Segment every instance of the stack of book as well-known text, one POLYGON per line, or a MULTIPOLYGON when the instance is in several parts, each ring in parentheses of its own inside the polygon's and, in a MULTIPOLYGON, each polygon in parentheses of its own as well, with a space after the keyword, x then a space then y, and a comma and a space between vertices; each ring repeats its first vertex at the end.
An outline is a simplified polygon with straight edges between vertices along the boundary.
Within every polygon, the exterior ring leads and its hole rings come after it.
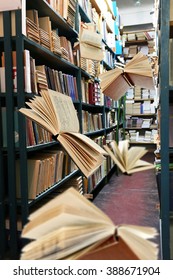
POLYGON ((130 41, 135 41, 136 39, 136 34, 134 33, 128 33, 127 36, 127 40, 130 41))
POLYGON ((41 45, 50 50, 51 50, 51 22, 49 17, 39 17, 39 27, 40 43, 41 45))
POLYGON ((137 32, 136 34, 137 40, 143 41, 141 40, 146 40, 145 34, 142 32, 137 32))
POLYGON ((51 36, 52 42, 52 52, 56 54, 56 55, 60 55, 61 57, 62 53, 60 41, 60 39, 59 35, 58 35, 56 30, 52 30, 51 36))
POLYGON ((137 99, 141 99, 141 88, 139 86, 135 86, 134 89, 134 98, 137 99))
POLYGON ((34 41, 35 42, 40 44, 40 40, 39 27, 37 23, 38 22, 35 22, 31 19, 29 18, 29 14, 28 12, 30 11, 27 11, 26 16, 26 34, 29 39, 34 41))
POLYGON ((48 89, 48 85, 47 81, 46 74, 44 66, 36 66, 36 79, 38 92, 39 94, 41 90, 46 90, 48 89))
POLYGON ((73 54, 71 42, 64 36, 60 36, 60 42, 62 54, 62 57, 67 60, 74 64, 73 54))
POLYGON ((142 88, 141 91, 141 95, 142 99, 148 99, 149 97, 149 90, 144 88, 142 88))
POLYGON ((134 57, 138 52, 138 46, 136 45, 131 45, 133 46, 129 46, 129 57, 134 57))
POLYGON ((69 25, 73 28, 75 28, 75 24, 76 12, 76 0, 69 0, 68 3, 67 17, 67 21, 69 25))

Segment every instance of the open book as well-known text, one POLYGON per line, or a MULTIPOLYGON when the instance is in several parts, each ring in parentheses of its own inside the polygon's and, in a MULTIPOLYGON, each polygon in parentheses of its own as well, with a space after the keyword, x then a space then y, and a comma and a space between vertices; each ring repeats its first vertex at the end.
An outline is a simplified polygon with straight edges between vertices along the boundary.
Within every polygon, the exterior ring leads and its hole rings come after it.
POLYGON ((40 259, 44 260, 67 259, 122 259, 157 259, 158 249, 156 244, 152 240, 147 240, 155 237, 157 232, 154 228, 148 227, 129 225, 124 225, 116 226, 108 216, 106 215, 90 201, 80 194, 74 188, 70 188, 54 198, 49 202, 37 210, 29 216, 29 222, 24 226, 21 237, 31 241, 23 247, 20 259, 40 259))
POLYGON ((115 100, 117 100, 126 93, 128 89, 134 86, 138 86, 142 88, 154 89, 154 87, 153 74, 151 66, 147 56, 142 54, 140 51, 139 53, 135 55, 131 61, 127 63, 124 67, 118 67, 112 70, 110 70, 106 72, 99 75, 99 77, 101 81, 101 87, 104 94, 110 97, 115 100))
POLYGON ((152 164, 140 159, 141 158, 148 152, 146 148, 144 147, 138 147, 136 146, 129 148, 129 141, 127 140, 123 140, 121 141, 117 144, 115 140, 114 140, 109 143, 110 144, 104 145, 104 148, 110 156, 119 169, 124 173, 131 174, 135 172, 151 169, 155 168, 154 164, 152 164))
POLYGON ((19 111, 29 118, 36 122, 54 135, 64 148, 84 175, 87 177, 91 176, 98 168, 103 162, 105 158, 103 157, 108 153, 103 149, 92 140, 88 137, 80 133, 79 132, 79 122, 75 108, 72 101, 70 97, 58 92, 51 90, 45 90, 41 91, 41 96, 36 96, 28 102, 25 103, 31 108, 21 108, 19 111))

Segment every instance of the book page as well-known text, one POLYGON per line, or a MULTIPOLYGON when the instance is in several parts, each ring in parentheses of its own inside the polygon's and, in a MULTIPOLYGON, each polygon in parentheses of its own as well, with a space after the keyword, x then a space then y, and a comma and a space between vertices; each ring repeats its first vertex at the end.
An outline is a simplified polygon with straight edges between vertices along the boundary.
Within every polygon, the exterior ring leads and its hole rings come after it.
POLYGON ((125 162, 120 149, 119 148, 115 140, 112 141, 108 144, 110 145, 112 149, 114 154, 120 162, 124 167, 125 169, 125 162))
POLYGON ((136 172, 143 171, 150 169, 154 169, 155 168, 154 164, 147 162, 143 160, 139 160, 141 159, 137 160, 133 166, 133 169, 132 167, 129 171, 128 169, 128 174, 131 174, 136 172))
POLYGON ((147 151, 145 147, 139 147, 135 146, 137 147, 131 147, 128 151, 127 166, 127 171, 133 168, 133 167, 138 159, 139 159, 147 153, 147 151))
POLYGON ((22 253, 21 259, 60 259, 65 258, 74 253, 79 251, 87 246, 99 241, 114 234, 115 226, 109 227, 105 227, 102 225, 95 225, 97 224, 89 225, 86 224, 82 225, 76 225, 62 227, 58 229, 48 233, 47 235, 43 236, 37 240, 30 243, 23 248, 22 253))
POLYGON ((52 103, 55 113, 59 123, 59 133, 66 132, 78 132, 79 130, 79 122, 75 108, 72 101, 71 97, 67 96, 63 94, 52 90, 48 90, 48 93, 52 103))
POLYGON ((120 225, 120 227, 118 227, 118 234, 128 245, 139 258, 139 259, 146 260, 153 260, 157 259, 158 253, 158 248, 157 244, 146 239, 149 239, 154 238, 157 234, 157 230, 151 227, 138 226, 128 225, 120 225))
POLYGON ((114 162, 123 173, 126 172, 125 168, 124 167, 116 156, 106 144, 104 147, 107 152, 110 156, 114 162))
POLYGON ((68 153, 78 167, 87 178, 91 176, 101 165, 103 163, 104 159, 103 155, 89 146, 83 141, 78 138, 75 138, 72 134, 72 137, 69 137, 69 133, 64 133, 59 135, 57 139, 68 153))

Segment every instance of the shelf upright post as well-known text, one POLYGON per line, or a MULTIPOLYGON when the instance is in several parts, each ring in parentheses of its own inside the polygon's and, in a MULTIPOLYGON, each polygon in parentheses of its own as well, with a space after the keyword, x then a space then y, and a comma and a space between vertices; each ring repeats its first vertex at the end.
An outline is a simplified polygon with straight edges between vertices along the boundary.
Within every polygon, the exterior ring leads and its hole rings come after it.
MULTIPOLYGON (((20 185, 21 199, 21 203, 20 207, 21 207, 22 223, 23 227, 26 224, 29 213, 28 206, 28 182, 27 177, 28 179, 27 170, 27 159, 26 136, 26 125, 25 118, 22 114, 18 113, 18 118, 19 136, 20 134, 19 141, 19 146, 20 168, 20 185)), ((25 107, 25 87, 24 82, 25 84, 24 73, 24 41, 22 33, 22 21, 21 10, 19 9, 15 11, 16 33, 16 43, 17 77, 17 104, 18 108, 25 107)))
MULTIPOLYGON (((3 143, 2 134, 1 132, 0 143, 0 148, 1 146, 0 153, 0 214, 0 234, 1 238, 0 247, 0 259, 4 259, 7 242, 6 243, 6 238, 5 217, 5 209, 6 205, 5 200, 5 187, 4 174, 4 170, 3 159, 5 155, 3 155, 3 143)), ((2 129, 2 124, 0 121, 0 131, 4 131, 2 129)), ((1 109, 1 98, 0 100, 0 107, 1 109)), ((0 115, 2 113, 0 109, 0 115)))
POLYGON ((5 74, 6 96, 6 115, 7 123, 6 121, 7 133, 7 168, 8 190, 8 196, 9 218, 9 222, 10 226, 9 231, 9 247, 10 251, 9 253, 12 259, 16 259, 17 255, 18 242, 17 241, 17 213, 16 196, 15 181, 16 183, 15 164, 15 153, 14 130, 14 103, 13 80, 13 71, 12 52, 12 48, 11 25, 11 11, 4 11, 4 42, 5 64, 5 74))
POLYGON ((163 259, 170 259, 170 229, 169 196, 169 146, 169 93, 169 55, 168 57, 169 51, 169 38, 170 24, 169 22, 170 0, 165 1, 161 0, 161 25, 160 48, 160 89, 161 111, 161 226, 162 234, 161 232, 162 242, 162 251, 163 259))

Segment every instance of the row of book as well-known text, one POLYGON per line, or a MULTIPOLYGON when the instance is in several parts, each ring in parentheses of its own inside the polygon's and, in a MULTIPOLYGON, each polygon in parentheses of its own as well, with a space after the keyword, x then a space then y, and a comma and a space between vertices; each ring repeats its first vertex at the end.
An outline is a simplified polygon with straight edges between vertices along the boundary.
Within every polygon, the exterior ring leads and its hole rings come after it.
POLYGON ((83 133, 91 132, 103 129, 103 114, 101 113, 93 113, 86 111, 83 110, 82 113, 82 121, 83 129, 83 133))
MULTIPOLYGON (((62 150, 56 148, 56 149, 45 150, 38 153, 38 152, 32 157, 27 159, 28 186, 28 199, 35 199, 39 195, 47 190, 56 183, 69 174, 73 171, 78 169, 67 153, 62 150)), ((16 162, 16 194, 17 198, 21 198, 20 181, 20 161, 19 158, 16 162)))
POLYGON ((125 127, 128 128, 150 128, 152 124, 153 120, 152 118, 146 118, 134 117, 130 117, 128 118, 127 116, 125 123, 125 127))
POLYGON ((75 28, 75 23, 76 5, 76 0, 46 0, 50 5, 53 9, 54 10, 63 17, 72 28, 75 28))
POLYGON ((114 109, 108 112, 105 112, 105 127, 108 128, 113 126, 117 124, 117 118, 118 120, 117 111, 118 110, 114 110, 114 109))
MULTIPOLYGON (((40 90, 52 89, 67 95, 71 97, 73 101, 78 100, 78 91, 77 86, 76 77, 51 68, 45 65, 36 65, 35 59, 30 55, 30 50, 24 50, 24 70, 25 92, 30 93, 40 94, 40 90)), ((5 77, 5 62, 4 53, 2 53, 1 61, 2 63, 2 67, 0 67, 0 92, 6 92, 5 77)), ((13 91, 17 93, 17 78, 16 51, 12 51, 13 70, 12 68, 13 74, 13 91)))
POLYGON ((149 89, 143 88, 141 88, 136 86, 133 88, 129 88, 126 93, 126 99, 132 99, 136 100, 143 99, 154 99, 156 96, 156 90, 149 89))
POLYGON ((126 100, 126 113, 127 115, 140 114, 154 114, 155 112, 155 104, 150 102, 151 101, 136 102, 135 104, 134 100, 126 100))
POLYGON ((152 143, 156 143, 156 140, 158 135, 158 131, 154 129, 152 130, 146 130, 143 134, 138 131, 134 130, 129 130, 127 135, 126 133, 126 139, 128 139, 132 142, 137 142, 152 143))
POLYGON ((83 76, 81 79, 81 88, 82 98, 82 102, 87 103, 93 105, 104 105, 104 97, 102 92, 101 91, 100 85, 99 82, 92 80, 86 80, 83 76))
MULTIPOLYGON (((26 145, 27 147, 52 142, 52 135, 46 130, 36 123, 27 118, 26 119, 26 145)), ((2 144, 3 148, 7 148, 7 111, 6 107, 2 107, 1 110, 2 130, 3 131, 2 136, 2 144)), ((14 111, 14 139, 15 147, 18 148, 19 146, 19 135, 18 116, 18 110, 15 106, 14 111)))
MULTIPOLYGON (((108 37, 110 33, 114 33, 114 24, 115 20, 112 14, 108 8, 107 3, 104 1, 94 1, 96 2, 96 6, 98 6, 100 10, 98 12, 90 0, 80 0, 79 3, 82 8, 86 14, 87 14, 91 21, 95 23, 96 25, 97 31, 102 34, 102 36, 106 42, 107 40, 107 35, 108 37), (101 14, 100 12, 101 9, 101 14)), ((114 39, 114 47, 115 45, 115 37, 114 39)), ((112 3, 110 5, 112 8, 112 3)))
POLYGON ((48 16, 44 17, 39 17, 38 15, 38 11, 36 10, 27 10, 26 13, 26 36, 31 40, 39 44, 53 52, 57 55, 58 55, 71 62, 72 63, 74 63, 73 57, 72 46, 70 41, 64 36, 59 36, 58 33, 58 29, 52 29, 52 24, 50 19, 48 16))

